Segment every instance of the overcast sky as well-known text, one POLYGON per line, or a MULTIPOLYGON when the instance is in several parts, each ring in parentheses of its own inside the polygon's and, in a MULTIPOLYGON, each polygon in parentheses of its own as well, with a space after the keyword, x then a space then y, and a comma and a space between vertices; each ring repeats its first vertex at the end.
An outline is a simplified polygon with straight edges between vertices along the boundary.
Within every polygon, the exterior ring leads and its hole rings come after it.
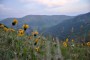
POLYGON ((26 15, 69 15, 73 16, 85 13, 90 12, 90 0, 0 0, 0 19, 11 17, 22 17, 26 15))

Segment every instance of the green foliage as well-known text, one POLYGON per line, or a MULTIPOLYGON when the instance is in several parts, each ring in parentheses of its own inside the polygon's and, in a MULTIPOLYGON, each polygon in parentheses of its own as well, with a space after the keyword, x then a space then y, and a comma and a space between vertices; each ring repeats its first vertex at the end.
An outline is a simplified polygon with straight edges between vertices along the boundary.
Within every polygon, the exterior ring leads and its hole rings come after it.
POLYGON ((85 46, 81 47, 69 47, 65 48, 62 46, 61 45, 61 50, 65 60, 90 60, 90 56, 89 58, 90 54, 90 47, 85 46))
POLYGON ((68 47, 64 47, 63 44, 57 41, 52 39, 52 37, 46 37, 46 38, 42 36, 40 38, 38 43, 36 44, 38 45, 34 45, 35 39, 39 36, 35 37, 31 38, 33 39, 28 39, 28 36, 26 35, 21 37, 17 36, 17 32, 6 32, 1 29, 0 30, 0 60, 40 60, 44 59, 45 60, 49 60, 54 59, 52 60, 57 60, 61 58, 63 58, 65 60, 90 60, 90 47, 85 46, 83 47, 79 46, 79 47, 74 46, 76 47, 72 47, 69 45, 68 47), (36 50, 36 47, 39 47, 39 51, 36 50), (43 40, 44 42, 44 43, 42 42, 43 40), (61 49, 61 54, 60 52, 61 49))

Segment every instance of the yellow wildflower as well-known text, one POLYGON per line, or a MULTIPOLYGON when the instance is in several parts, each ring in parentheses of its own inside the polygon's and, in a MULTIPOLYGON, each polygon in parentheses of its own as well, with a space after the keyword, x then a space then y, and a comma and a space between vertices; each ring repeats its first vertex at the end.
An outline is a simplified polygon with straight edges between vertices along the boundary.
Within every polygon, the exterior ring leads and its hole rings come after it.
POLYGON ((34 36, 37 36, 39 34, 36 30, 35 32, 32 32, 33 37, 34 36))
POLYGON ((29 29, 29 25, 25 24, 21 27, 24 28, 25 31, 28 27, 29 29))
POLYGON ((17 24, 18 22, 18 20, 14 18, 13 22, 12 23, 13 26, 17 24))
POLYGON ((5 32, 6 30, 6 33, 9 29, 5 27, 3 28, 5 32))
POLYGON ((20 29, 19 28, 18 35, 19 36, 23 36, 24 34, 24 30, 20 29))
POLYGON ((36 47, 35 49, 38 53, 40 48, 40 47, 36 47))
POLYGON ((69 39, 67 37, 66 41, 67 43, 69 39))
POLYGON ((66 47, 67 47, 67 43, 65 42, 63 42, 63 46, 66 47))
POLYGON ((82 46, 84 46, 83 42, 81 45, 82 46))
POLYGON ((34 45, 36 45, 38 42, 40 38, 39 36, 35 41, 34 45))
POLYGON ((90 48, 90 42, 87 42, 87 46, 89 46, 90 48))
POLYGON ((3 28, 5 26, 2 24, 0 24, 0 28, 3 28))
POLYGON ((73 42, 74 42, 74 39, 70 40, 73 42))

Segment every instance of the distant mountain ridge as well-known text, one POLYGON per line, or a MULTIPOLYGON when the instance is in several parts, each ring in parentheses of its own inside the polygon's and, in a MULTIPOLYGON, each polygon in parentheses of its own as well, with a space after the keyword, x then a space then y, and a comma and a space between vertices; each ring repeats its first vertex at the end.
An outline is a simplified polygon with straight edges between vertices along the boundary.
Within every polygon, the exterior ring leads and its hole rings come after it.
MULTIPOLYGON (((74 17, 72 16, 58 15, 50 15, 52 16, 46 15, 28 15, 26 16, 25 16, 21 18, 15 18, 19 21, 18 26, 19 27, 20 27, 25 23, 29 25, 29 26, 33 28, 34 27, 38 27, 36 28, 42 29, 44 26, 46 28, 51 27, 58 24, 59 23, 63 21, 74 17)), ((14 18, 9 18, 5 19, 1 21, 0 22, 1 23, 5 24, 6 26, 11 27, 11 24, 14 18)))
POLYGON ((90 12, 88 13, 79 15, 75 17, 64 21, 46 30, 45 34, 46 34, 58 37, 62 39, 64 39, 70 36, 71 34, 71 38, 72 37, 76 38, 74 37, 79 35, 80 36, 85 35, 85 32, 87 35, 89 31, 90 33, 90 12), (74 30, 73 31, 73 32, 70 31, 74 30))

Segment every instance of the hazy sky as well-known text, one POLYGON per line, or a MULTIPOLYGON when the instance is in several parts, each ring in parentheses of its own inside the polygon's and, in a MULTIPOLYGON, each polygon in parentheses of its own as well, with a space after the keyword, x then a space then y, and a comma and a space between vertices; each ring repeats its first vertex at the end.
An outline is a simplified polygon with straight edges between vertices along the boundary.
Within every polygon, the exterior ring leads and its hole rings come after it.
POLYGON ((72 15, 70 16, 75 15, 76 15, 85 13, 90 12, 90 3, 89 5, 90 1, 90 0, 0 0, 0 19, 11 17, 22 17, 26 15, 32 15, 30 14, 35 15, 72 15))

